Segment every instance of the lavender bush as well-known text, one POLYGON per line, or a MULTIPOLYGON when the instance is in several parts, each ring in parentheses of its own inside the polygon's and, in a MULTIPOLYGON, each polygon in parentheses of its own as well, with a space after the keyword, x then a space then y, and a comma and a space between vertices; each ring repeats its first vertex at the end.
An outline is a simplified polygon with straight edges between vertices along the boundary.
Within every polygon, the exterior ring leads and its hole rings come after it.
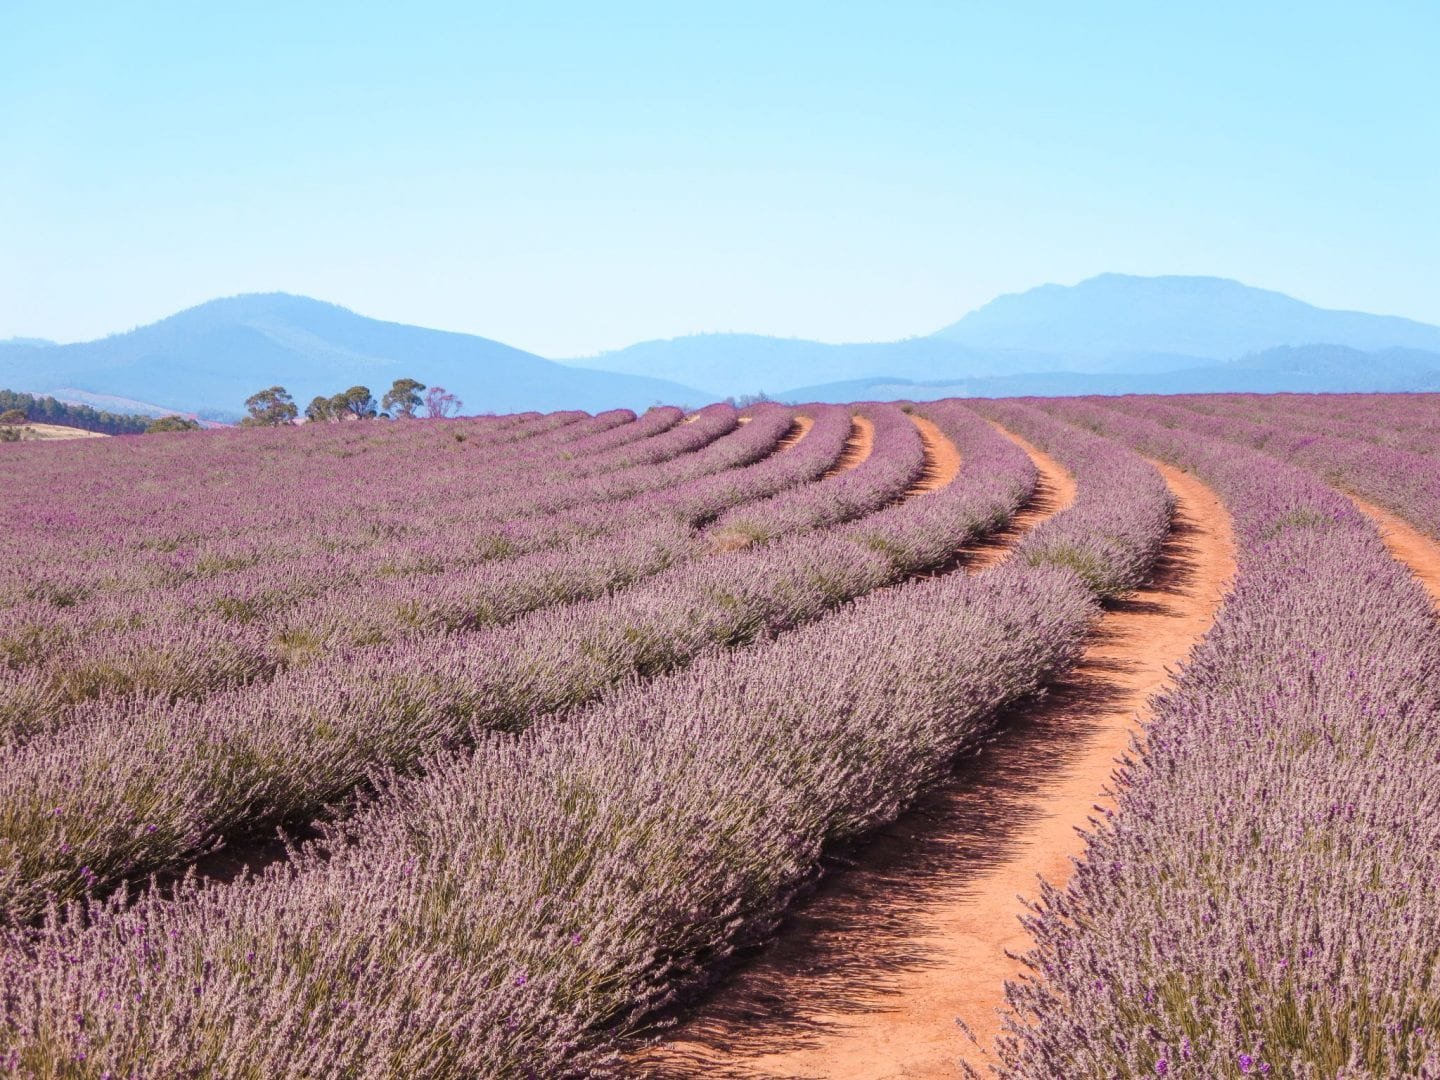
POLYGON ((0 747, 0 911, 13 921, 33 917, 49 901, 157 869, 178 866, 226 839, 312 816, 383 768, 407 768, 429 752, 469 740, 475 730, 524 728, 538 714, 581 704, 630 674, 652 675, 685 664, 708 649, 741 643, 817 617, 835 604, 944 561, 967 540, 1003 522, 1034 486, 1034 469, 1019 451, 970 414, 958 409, 933 413, 960 445, 974 478, 817 535, 797 536, 759 548, 685 563, 616 595, 527 615, 508 626, 455 635, 407 639, 396 646, 341 650, 261 685, 217 693, 200 702, 136 697, 97 700, 84 721, 0 747))
POLYGON ((1230 415, 1213 416, 1167 404, 1161 399, 1129 399, 1127 410, 1159 422, 1243 445, 1309 470, 1328 482, 1392 510, 1434 538, 1440 538, 1440 464, 1433 456, 1374 442, 1298 430, 1281 420, 1262 424, 1230 415))
MULTIPOLYGON (((1015 558, 980 578, 956 574, 876 593, 815 624, 746 649, 702 656, 684 673, 621 686, 577 715, 554 714, 519 736, 481 735, 472 752, 439 752, 417 778, 391 777, 367 812, 260 879, 77 907, 52 912, 41 929, 11 931, 0 955, 0 1046, 20 1072, 87 1075, 148 1069, 164 1074, 360 1076, 591 1076, 614 1067, 613 1041, 735 948, 766 933, 826 845, 889 820, 1006 703, 1074 656, 1095 606, 1094 592, 1071 567, 1015 558)), ((939 404, 925 411, 962 441, 963 482, 832 531, 799 576, 769 577, 767 591, 793 605, 810 588, 834 601, 897 577, 911 554, 939 563, 982 521, 1000 521, 1035 480, 1021 454, 955 405, 939 404)), ((1136 530, 1165 528, 1168 506, 1151 485, 1099 488, 1094 500, 1131 508, 1136 530)), ((749 572, 714 578, 712 587, 753 588, 778 551, 798 569, 802 549, 786 542, 736 556, 749 572)), ((1076 433, 1072 461, 1086 491, 1088 438, 1076 433)), ((1153 549, 1156 539, 1136 537, 1114 551, 1153 549)), ((1057 457, 1070 448, 1056 431, 1057 457)))
MULTIPOLYGON (((493 625, 546 605, 593 597, 658 571, 701 549, 689 540, 691 527, 712 502, 776 490, 817 476, 839 455, 847 427, 838 413, 799 450, 716 478, 698 478, 669 491, 661 504, 639 498, 611 505, 611 525, 627 524, 628 531, 572 540, 556 551, 427 574, 408 573, 364 590, 332 595, 333 582, 288 562, 278 568, 318 594, 287 606, 261 580, 242 602, 227 585, 226 604, 199 619, 185 617, 187 607, 205 609, 206 590, 183 589, 175 606, 162 603, 89 605, 73 618, 25 615, 0 642, 12 672, 0 672, 0 738, 31 730, 73 702, 139 692, 196 700, 214 689, 243 685, 345 645, 372 645, 424 632, 493 625), (676 520, 657 524, 657 515, 676 520)), ((742 462, 774 443, 790 424, 786 414, 748 425, 732 453, 742 462)), ((394 544, 383 551, 391 562, 416 557, 413 544, 394 544)))
POLYGON ((1008 989, 1016 1016, 1002 1045, 1003 1075, 1017 1077, 1108 1076, 1432 1077, 1440 1073, 1440 1001, 1432 982, 1440 957, 1440 873, 1436 794, 1440 789, 1440 628, 1422 593, 1348 501, 1303 472, 1263 455, 1149 420, 1150 407, 1056 401, 1048 409, 1196 472, 1215 487, 1233 513, 1241 546, 1239 578, 1216 623, 1156 708, 1143 743, 1122 772, 1118 810, 1096 824, 1083 862, 1066 890, 1046 889, 1028 924, 1039 945, 1027 959, 1032 976, 1008 989))

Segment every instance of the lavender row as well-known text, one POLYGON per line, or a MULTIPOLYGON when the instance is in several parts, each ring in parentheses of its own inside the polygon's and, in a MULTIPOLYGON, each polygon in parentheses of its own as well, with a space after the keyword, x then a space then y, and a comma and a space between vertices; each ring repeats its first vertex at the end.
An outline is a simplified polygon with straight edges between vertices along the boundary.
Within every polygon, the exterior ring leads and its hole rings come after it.
MULTIPOLYGON (((12 940, 3 977, 19 1067, 41 1071, 85 1053, 87 1063, 124 1073, 142 1059, 157 1069, 243 1076, 258 1067, 317 1076, 595 1075, 614 1065, 613 1041, 740 946, 765 936, 827 846, 889 820, 1010 702, 1074 657, 1094 609, 1094 594, 1068 567, 1014 560, 981 578, 952 575, 870 596, 821 623, 755 648, 702 658, 685 673, 621 691, 579 717, 551 719, 520 738, 482 738, 475 753, 440 755, 418 780, 390 780, 376 805, 320 847, 257 881, 199 889, 172 902, 152 892, 135 905, 98 906, 12 940)), ((1094 500, 1132 506, 1135 520, 1165 529, 1150 485, 1137 490, 1103 487, 1094 500)), ((996 446, 970 439, 961 476, 994 474, 996 446)), ((895 522, 945 503, 944 494, 914 499, 886 512, 895 522)), ((937 422, 957 419, 954 405, 928 407, 937 422)), ((971 436, 996 438, 974 421, 971 436)), ((1090 449, 1077 432, 1078 462, 1090 449)))
POLYGON ((1440 1072, 1440 1003, 1432 979, 1440 959, 1440 725, 1440 625, 1411 576, 1387 556, 1375 532, 1344 498, 1303 472, 1258 453, 1151 421, 1085 402, 1054 402, 1052 410, 1196 472, 1214 486, 1233 514, 1241 547, 1239 577, 1214 626, 1156 707, 1143 744, 1121 774, 1119 806, 1088 839, 1086 858, 1065 890, 1046 889, 1028 924, 1039 945, 1028 958, 1032 976, 1008 990, 1016 1015, 1002 1049, 1005 1076, 1215 1077, 1248 1074, 1292 1078, 1427 1077, 1440 1072))
MULTIPOLYGON (((293 603, 327 604, 415 577, 469 568, 516 554, 548 548, 610 531, 606 514, 580 511, 535 521, 495 522, 483 498, 469 503, 457 521, 445 527, 423 516, 405 528, 381 531, 373 522, 363 530, 370 542, 350 550, 334 550, 335 544, 321 539, 318 544, 333 550, 308 556, 284 555, 258 567, 250 562, 255 553, 224 547, 226 571, 204 573, 204 559, 217 557, 213 546, 208 557, 189 550, 169 570, 126 554, 72 564, 63 575, 65 595, 102 590, 87 605, 55 604, 53 575, 26 586, 39 597, 0 612, 0 664, 22 666, 38 644, 52 652, 97 630, 171 624, 191 618, 247 622, 274 618, 293 603)), ((665 440, 665 450, 687 457, 680 470, 649 470, 654 487, 747 464, 770 451, 788 426, 777 416, 720 439, 715 437, 734 430, 733 417, 721 413, 712 424, 701 418, 685 426, 685 441, 665 440)), ((291 538, 308 535, 298 528, 288 534, 291 538)))
MULTIPOLYGON (((0 590, 10 601, 30 595, 68 606, 98 589, 154 590, 192 579, 243 578, 259 563, 309 553, 332 557, 408 537, 417 541, 448 526, 456 535, 495 514, 482 512, 496 496, 495 479, 513 485, 533 482, 465 448, 464 422, 441 425, 360 425, 332 470, 320 466, 330 442, 303 429, 254 433, 262 445, 237 447, 206 434, 181 462, 108 440, 83 472, 74 462, 29 456, 7 481, 7 501, 22 526, 9 531, 9 544, 27 557, 27 572, 0 590), (61 509, 50 504, 52 490, 68 491, 69 504, 61 509), (109 511, 104 521, 91 521, 101 507, 109 511)), ((721 409, 718 415, 672 436, 676 410, 659 410, 638 420, 629 412, 566 425, 555 433, 585 428, 598 421, 630 418, 643 443, 681 454, 734 428, 733 410, 721 409)), ((626 467, 623 444, 600 458, 615 468, 626 467)), ((613 424, 598 437, 613 440, 613 424)))
POLYGON ((1171 402, 1199 412, 1234 416, 1263 423, 1283 422, 1289 428, 1315 434, 1333 435, 1431 455, 1440 454, 1440 394, 1334 394, 1312 395, 1291 394, 1273 395, 1219 394, 1215 395, 1185 395, 1167 398, 1171 402))
POLYGON ((1041 524, 1024 539, 1020 554, 1032 564, 1048 563, 1073 568, 1100 597, 1113 597, 1133 589, 1142 582, 1152 566, 1167 533, 1174 506, 1173 497, 1156 469, 1131 453, 1120 451, 1111 441, 1083 432, 1033 407, 1015 401, 977 401, 970 404, 983 414, 1008 427, 1045 451, 1059 455, 1072 472, 1087 479, 1087 486, 1079 491, 1073 509, 1041 524), (1136 502, 1122 504, 1109 500, 1105 494, 1111 491, 1137 492, 1136 502), (1138 512, 1153 514, 1153 519, 1137 519, 1138 512))
POLYGON ((710 530, 714 541, 722 546, 739 547, 803 528, 813 528, 856 517, 875 508, 874 497, 877 489, 893 493, 894 498, 918 481, 925 467, 925 450, 917 428, 900 406, 875 404, 862 407, 863 414, 872 422, 874 446, 870 456, 854 469, 836 476, 797 498, 787 495, 739 505, 719 517, 710 530))
MULTIPOLYGON (((286 438, 275 455, 289 471, 267 482, 263 448, 246 453, 197 454, 166 473, 165 482, 182 505, 157 513, 151 484, 139 478, 122 490, 104 489, 95 496, 120 523, 87 528, 83 517, 59 530, 40 507, 33 516, 48 527, 43 543, 31 542, 29 573, 13 580, 9 600, 32 597, 66 607, 98 590, 146 593, 198 580, 216 589, 255 578, 271 563, 309 560, 322 572, 331 561, 349 565, 351 574, 391 572, 385 552, 399 540, 422 549, 430 563, 448 557, 482 561, 508 549, 504 516, 524 516, 515 492, 544 493, 529 474, 492 471, 489 482, 476 482, 434 425, 405 425, 417 436, 354 436, 364 462, 347 462, 332 474, 301 453, 312 441, 304 428, 263 435, 286 438), (123 522, 139 508, 144 522, 128 530, 123 522), (56 538, 71 535, 86 538, 78 549, 56 538), (203 512, 191 503, 197 498, 210 504, 203 512)), ((631 447, 623 446, 597 462, 633 478, 633 490, 672 483, 736 463, 727 452, 691 453, 736 428, 735 410, 719 405, 631 447), (628 460, 644 449, 683 461, 675 468, 628 460)), ((581 505, 583 485, 566 480, 571 505, 581 505)), ((608 487, 593 490, 593 499, 614 497, 608 487)), ((273 569, 269 576, 283 580, 289 575, 273 569)))
MULTIPOLYGON (((106 553, 131 541, 144 543, 153 527, 192 528, 194 537, 205 538, 213 530, 231 534, 239 524, 226 497, 231 489, 251 496, 252 511, 277 527, 306 523, 306 517, 358 508, 374 512, 396 505, 409 490, 423 494, 448 482, 443 469, 423 466, 451 466, 464 457, 483 467, 497 446, 518 457, 525 440, 543 444, 579 429, 581 413, 534 418, 534 422, 511 426, 500 438, 484 437, 484 420, 453 421, 440 424, 360 424, 253 431, 210 431, 186 440, 154 440, 148 445, 128 437, 57 447, 57 454, 37 454, 30 448, 10 448, 7 502, 18 514, 3 540, 5 553, 35 554, 33 540, 42 539, 65 546, 91 544, 106 553), (377 462, 353 460, 374 450, 403 449, 420 468, 405 485, 404 456, 382 453, 377 462), (357 489, 350 481, 358 463, 376 470, 377 483, 357 489), (314 483, 306 490, 293 482, 300 465, 307 477, 334 479, 334 485, 314 483), (57 505, 53 492, 64 489, 67 501, 57 505), (203 473, 203 483, 190 482, 195 473, 203 473)), ((588 420, 608 425, 634 417, 626 410, 588 420)))
MULTIPOLYGON (((167 584, 185 589, 176 604, 199 611, 237 606, 247 613, 258 598, 265 605, 287 584, 301 595, 333 595, 338 586, 437 571, 451 565, 472 565, 519 551, 537 549, 583 533, 588 526, 578 521, 567 531, 556 528, 553 535, 527 529, 524 522, 497 524, 485 510, 485 492, 472 499, 451 499, 453 524, 441 527, 430 514, 417 514, 415 505, 409 507, 410 524, 402 529, 382 529, 374 522, 360 529, 361 543, 344 545, 295 526, 283 534, 291 545, 306 537, 311 545, 327 549, 326 555, 305 559, 288 556, 264 574, 251 564, 251 557, 231 551, 223 560, 239 563, 228 571, 209 572, 194 551, 186 551, 179 565, 155 578, 142 565, 128 591, 144 593, 130 601, 135 608, 108 612, 106 618, 132 624, 156 598, 154 586, 167 584)), ((773 423, 739 433, 730 440, 719 437, 735 430, 733 409, 683 425, 683 441, 667 435, 646 443, 662 442, 667 452, 688 457, 681 479, 746 463, 767 452, 783 426, 773 423)), ((56 605, 40 603, 6 616, 10 626, 33 622, 52 624, 56 605)), ((407 445, 369 459, 376 466, 405 469, 416 467, 407 445)), ((96 556, 102 574, 107 565, 136 573, 134 554, 96 556)), ((402 487, 401 494, 424 506, 425 495, 402 487)), ((675 480, 667 473, 655 478, 656 487, 675 480)), ((124 509, 124 496, 110 500, 117 510, 124 509)), ((306 480, 294 485, 303 492, 312 485, 306 480)), ((450 476, 465 475, 451 465, 450 476)))
POLYGON ((1430 456, 1362 441, 1291 431, 1281 423, 1260 424, 1236 418, 1209 416, 1170 405, 1159 399, 1126 400, 1129 412, 1262 451, 1273 457, 1307 469, 1328 482, 1392 510, 1431 536, 1440 539, 1440 465, 1430 456))
MULTIPOLYGON (((792 451, 717 477, 709 477, 611 509, 611 534, 547 552, 394 583, 388 588, 335 597, 329 591, 281 611, 272 596, 261 611, 253 604, 245 619, 155 619, 151 625, 132 628, 110 610, 89 611, 79 625, 58 618, 27 634, 28 624, 6 641, 14 671, 0 674, 0 742, 24 738, 63 713, 67 723, 75 721, 75 703, 139 693, 168 700, 199 700, 213 691, 250 684, 339 649, 383 645, 429 633, 467 631, 502 624, 538 608, 598 597, 703 553, 707 548, 692 529, 717 506, 786 489, 820 476, 838 458, 850 428, 847 412, 824 408, 810 436, 792 451), (86 635, 85 627, 106 632, 86 635)), ((769 445, 791 422, 782 411, 749 424, 759 445, 769 445)), ((897 494, 872 486, 869 510, 897 494)), ((364 654, 346 653, 339 667, 365 662, 364 654)), ((883 462, 894 452, 888 444, 878 458, 883 462)))
POLYGON ((1018 450, 969 413, 937 411, 968 458, 969 480, 828 531, 685 564, 613 596, 536 613, 503 627, 468 634, 413 639, 387 649, 340 652, 258 687, 217 694, 202 702, 129 699, 97 702, 80 724, 0 749, 0 912, 13 921, 34 916, 51 898, 75 896, 88 887, 183 863, 223 840, 313 816, 322 806, 344 797, 380 768, 408 768, 426 753, 470 739, 476 730, 524 728, 536 715, 581 704, 630 675, 651 675, 683 665, 710 648, 741 643, 820 616, 835 604, 949 559, 958 545, 1004 521, 1034 486, 1034 468, 1018 450))

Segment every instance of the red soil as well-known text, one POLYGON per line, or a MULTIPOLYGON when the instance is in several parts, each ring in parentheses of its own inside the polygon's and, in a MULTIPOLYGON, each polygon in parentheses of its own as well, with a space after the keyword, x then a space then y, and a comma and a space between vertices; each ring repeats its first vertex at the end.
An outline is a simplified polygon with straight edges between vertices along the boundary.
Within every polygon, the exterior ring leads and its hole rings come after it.
POLYGON ((1046 519, 1070 506, 1074 501, 1077 489, 1072 475, 1050 456, 1021 437, 992 424, 1024 450, 1035 466, 1039 474, 1034 494, 1028 503, 1015 514, 1006 528, 995 533, 976 544, 967 553, 964 560, 965 568, 973 572, 983 570, 1003 560, 1015 546, 1023 535, 1046 519))
POLYGON ((782 452, 795 446, 814 426, 814 421, 812 417, 797 414, 789 430, 776 445, 775 452, 782 452))
POLYGON ((911 414, 911 418, 918 430, 924 445, 925 465, 921 478, 905 493, 906 498, 924 494, 943 488, 954 480, 961 466, 961 457, 953 442, 931 421, 924 417, 911 414))
POLYGON ((1393 557, 1408 567, 1437 604, 1440 604, 1440 544, 1389 511, 1351 495, 1352 500, 1358 508, 1374 521, 1387 548, 1393 557))
POLYGON ((839 458, 836 463, 824 476, 829 477, 856 467, 868 458, 873 448, 874 425, 870 420, 862 416, 856 415, 852 417, 852 429, 839 458))
MULTIPOLYGON (((1112 769, 1145 719, 1147 703, 1210 625, 1234 570, 1234 543, 1228 516, 1214 494, 1189 475, 1159 466, 1179 502, 1175 525, 1151 584, 1104 610, 1081 661, 1036 704, 1012 712, 980 753, 957 764, 952 777, 825 879, 784 925, 780 937, 706 1000, 671 1040, 639 1060, 642 1076, 805 1077, 847 1080, 961 1076, 961 1058, 983 1070, 1000 1023, 1004 982, 1022 970, 1007 954, 1027 949, 1018 894, 1034 896, 1037 875, 1062 885, 1084 846, 1079 834, 1097 805, 1106 806, 1112 769), (974 1031, 972 1043, 957 1021, 974 1031)), ((1073 483, 1054 463, 1027 445, 1042 473, 1050 513, 1073 498, 1073 483)), ((990 565, 1014 545, 1014 536, 991 549, 990 565)))

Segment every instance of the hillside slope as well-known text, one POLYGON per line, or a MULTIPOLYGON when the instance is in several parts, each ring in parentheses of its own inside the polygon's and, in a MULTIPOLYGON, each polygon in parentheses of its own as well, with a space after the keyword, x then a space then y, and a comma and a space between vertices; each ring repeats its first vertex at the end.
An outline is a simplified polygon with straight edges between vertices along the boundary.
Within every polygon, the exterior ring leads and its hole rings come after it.
MULTIPOLYGON (((1084 382, 1142 392, 1173 383, 1206 382, 1210 375, 1178 376, 1182 372, 1205 372, 1241 358, 1284 347, 1339 346, 1364 354, 1411 349, 1411 356, 1393 356, 1373 373, 1351 359, 1327 371, 1295 372, 1292 381, 1270 359, 1269 378, 1247 381, 1287 389, 1419 389, 1428 385, 1427 365, 1416 357, 1440 352, 1440 328, 1400 318, 1317 308, 1282 294, 1224 279, 1199 277, 1138 277, 1107 273, 1072 286, 1046 285, 1018 294, 1002 296, 930 336, 883 343, 839 344, 738 334, 707 334, 643 343, 602 355, 566 361, 574 366, 675 380, 722 394, 777 392, 792 400, 819 386, 854 396, 837 384, 922 382, 955 385, 975 380, 1014 379, 1027 386, 1043 374, 1046 387, 1084 382)), ((1227 381, 1231 373, 1214 384, 1217 389, 1241 389, 1247 378, 1227 381)))
POLYGON ((1440 353, 1393 349, 1368 353, 1339 346, 1319 345, 1270 349, 1226 363, 1174 371, 1129 373, 1050 371, 960 379, 909 380, 878 377, 804 386, 780 395, 781 400, 793 402, 846 402, 858 400, 936 400, 948 397, 1064 396, 1115 394, 1330 392, 1383 392, 1440 391, 1440 353))
POLYGON ((1023 293, 1001 296, 932 336, 978 349, 1009 349, 1113 359, 1130 354, 1167 353, 1224 361, 1282 345, 1333 344, 1369 351, 1395 347, 1440 351, 1440 327, 1395 317, 1319 308, 1280 293, 1221 278, 1173 276, 1145 277, 1105 273, 1072 286, 1044 285, 1023 293))
POLYGON ((331 394, 356 384, 367 385, 379 396, 395 378, 414 377, 430 385, 442 385, 462 398, 467 412, 642 407, 661 401, 699 405, 712 398, 690 386, 629 375, 574 369, 488 339, 370 319, 335 305, 287 294, 255 294, 212 301, 144 327, 96 341, 66 345, 0 344, 0 385, 42 394, 69 388, 96 395, 112 395, 211 416, 238 416, 249 393, 273 384, 284 384, 302 406, 315 394, 331 394))

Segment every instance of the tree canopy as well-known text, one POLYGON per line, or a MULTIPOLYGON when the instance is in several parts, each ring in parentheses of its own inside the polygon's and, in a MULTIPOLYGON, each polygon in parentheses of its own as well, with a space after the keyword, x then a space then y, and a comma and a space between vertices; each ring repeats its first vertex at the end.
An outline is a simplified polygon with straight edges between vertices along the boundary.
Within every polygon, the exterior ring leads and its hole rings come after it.
POLYGON ((246 426, 279 426, 291 423, 298 417, 298 411, 290 394, 281 386, 276 385, 258 392, 247 399, 245 405, 249 414, 241 423, 246 426))
POLYGON ((362 385, 356 385, 330 399, 332 406, 340 416, 350 415, 357 419, 367 419, 376 417, 378 413, 377 405, 369 388, 362 385))
MULTIPOLYGON (((396 379, 378 404, 368 386, 358 385, 331 396, 316 395, 304 409, 304 417, 311 422, 336 422, 354 419, 387 418, 412 419, 422 407, 427 416, 433 418, 453 415, 463 406, 458 398, 441 387, 429 387, 414 378, 396 379)), ((246 402, 248 406, 271 391, 265 391, 246 402)), ((270 390, 283 390, 277 387, 270 390)))
POLYGON ((152 420, 145 429, 145 434, 199 430, 200 424, 196 421, 176 415, 171 415, 152 420))
POLYGON ((411 378, 402 378, 394 381, 392 387, 383 397, 381 407, 388 413, 397 418, 409 419, 414 417, 416 409, 420 408, 422 401, 419 392, 426 390, 426 385, 411 378))
POLYGON ((151 418, 145 416, 116 414, 97 410, 88 406, 67 404, 48 396, 43 397, 0 389, 0 412, 19 411, 25 415, 21 422, 58 424, 112 435, 141 433, 145 430, 151 418))

